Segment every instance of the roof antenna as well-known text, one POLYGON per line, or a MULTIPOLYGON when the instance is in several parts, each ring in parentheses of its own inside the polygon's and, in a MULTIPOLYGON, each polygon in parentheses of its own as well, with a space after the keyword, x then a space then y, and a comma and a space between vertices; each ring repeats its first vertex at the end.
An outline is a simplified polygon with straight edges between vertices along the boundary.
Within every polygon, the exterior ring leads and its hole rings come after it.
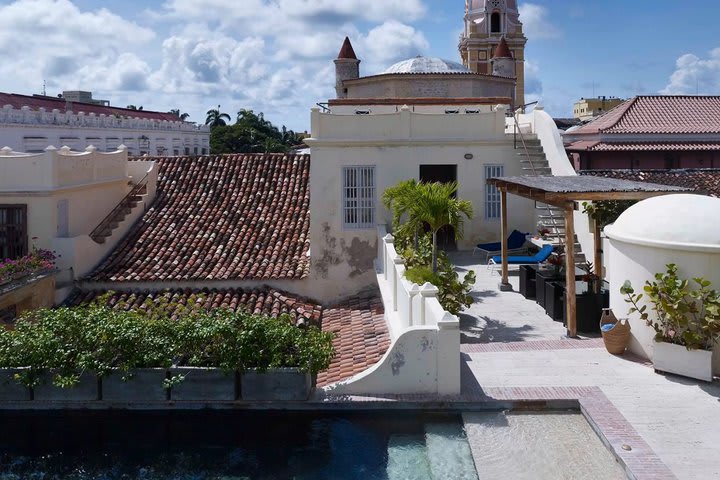
POLYGON ((46 96, 46 82, 47 81, 43 80, 43 86, 42 95, 45 96, 46 96))

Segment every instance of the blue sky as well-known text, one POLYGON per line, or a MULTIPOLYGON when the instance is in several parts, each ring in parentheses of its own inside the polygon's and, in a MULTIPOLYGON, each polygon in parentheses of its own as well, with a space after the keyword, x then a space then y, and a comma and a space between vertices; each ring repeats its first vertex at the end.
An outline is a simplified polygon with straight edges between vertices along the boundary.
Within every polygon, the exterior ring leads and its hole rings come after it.
MULTIPOLYGON (((62 0, 0 0, 4 28, 0 32, 0 53, 5 69, 15 74, 0 77, 0 91, 30 94, 40 92, 45 79, 49 95, 65 89, 87 89, 119 106, 133 104, 156 110, 179 108, 191 114, 191 120, 203 122, 206 109, 219 104, 232 116, 242 107, 264 112, 269 120, 301 131, 309 128, 309 107, 333 96, 333 61, 345 34, 350 36, 362 61, 362 74, 376 73, 397 61, 422 53, 457 61, 457 42, 464 10, 464 0, 207 0, 120 1, 62 0)), ((640 1, 537 0, 521 3, 521 18, 529 40, 526 52, 530 99, 539 99, 553 116, 570 116, 573 101, 594 94, 621 97, 655 93, 720 94, 720 37, 715 33, 720 4, 709 0, 693 0, 691 10, 668 0, 640 1)))

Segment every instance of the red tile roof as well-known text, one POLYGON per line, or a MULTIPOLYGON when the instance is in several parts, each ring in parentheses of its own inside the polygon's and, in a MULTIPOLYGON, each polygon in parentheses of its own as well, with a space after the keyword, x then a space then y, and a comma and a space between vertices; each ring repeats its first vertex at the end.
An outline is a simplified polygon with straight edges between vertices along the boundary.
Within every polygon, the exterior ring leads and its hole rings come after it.
POLYGON ((720 169, 679 169, 677 170, 586 170, 579 172, 583 175, 588 175, 619 179, 690 188, 697 192, 720 198, 720 169))
POLYGON ((244 155, 155 158, 142 158, 156 161, 159 167, 156 201, 113 252, 89 275, 88 280, 120 282, 153 281, 302 279, 307 276, 309 268, 309 155, 250 154, 244 155))
POLYGON ((720 134, 720 96, 639 96, 625 102, 584 126, 572 132, 573 135, 600 133, 625 134, 720 134))
POLYGON ((253 314, 260 314, 276 317, 282 314, 289 314, 297 325, 311 324, 319 326, 323 308, 307 299, 266 287, 249 290, 238 289, 168 290, 154 292, 143 290, 124 292, 74 291, 64 303, 71 306, 89 303, 106 294, 105 304, 116 309, 129 310, 145 310, 149 302, 157 302, 164 298, 168 307, 172 309, 168 314, 174 317, 182 307, 194 304, 205 310, 222 308, 234 311, 246 311, 253 314))
POLYGON ((150 111, 146 110, 134 110, 116 107, 108 107, 99 105, 77 102, 68 103, 65 99, 45 96, 30 96, 0 92, 0 107, 7 105, 12 105, 15 109, 19 109, 25 106, 29 106, 33 111, 42 108, 49 112, 56 108, 65 114, 69 105, 74 113, 85 112, 86 114, 93 113, 97 115, 104 114, 108 116, 117 115, 123 117, 128 117, 162 121, 163 120, 174 122, 180 121, 177 116, 171 113, 150 111))
POLYGON ((334 343, 336 351, 336 355, 327 371, 320 372, 317 379, 317 386, 325 386, 346 379, 362 372, 374 365, 383 357, 390 345, 389 333, 385 321, 382 300, 378 298, 355 298, 333 308, 324 310, 322 325, 322 329, 337 334, 334 343))
POLYGON ((570 151, 612 152, 613 151, 720 151, 720 142, 608 142, 586 141, 577 141, 565 148, 570 151))
POLYGON ((500 41, 494 53, 493 58, 513 58, 512 54, 510 50, 506 41, 505 37, 503 36, 500 41))
POLYGON ((349 37, 345 37, 344 42, 338 55, 338 59, 348 59, 357 60, 357 57, 355 53, 351 43, 349 37))

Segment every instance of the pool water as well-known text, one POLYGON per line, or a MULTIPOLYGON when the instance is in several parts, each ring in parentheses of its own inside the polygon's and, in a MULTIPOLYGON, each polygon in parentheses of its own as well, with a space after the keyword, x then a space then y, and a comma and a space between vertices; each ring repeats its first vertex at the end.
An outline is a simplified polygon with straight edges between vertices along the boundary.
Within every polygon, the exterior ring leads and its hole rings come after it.
POLYGON ((94 412, 27 414, 0 413, 3 432, 0 436, 0 480, 21 479, 55 480, 114 479, 220 479, 224 480, 297 479, 420 480, 440 479, 477 480, 477 475, 460 414, 421 414, 406 412, 322 413, 294 412, 205 412, 144 413, 138 412, 94 412))

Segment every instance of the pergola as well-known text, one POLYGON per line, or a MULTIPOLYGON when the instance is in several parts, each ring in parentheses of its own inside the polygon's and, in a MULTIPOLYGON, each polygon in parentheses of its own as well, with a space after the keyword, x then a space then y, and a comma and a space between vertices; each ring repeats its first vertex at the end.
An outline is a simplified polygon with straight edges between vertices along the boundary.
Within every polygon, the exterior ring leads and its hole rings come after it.
MULTIPOLYGON (((574 211, 578 209, 576 201, 641 200, 657 196, 675 193, 686 193, 692 191, 686 188, 592 176, 520 176, 488 179, 487 183, 496 186, 500 191, 501 197, 502 282, 500 290, 512 290, 509 280, 507 237, 508 233, 508 221, 507 194, 510 193, 564 210, 565 228, 565 256, 567 327, 568 336, 577 337, 575 261, 575 244, 574 211)), ((600 227, 596 222, 594 236, 594 264, 597 275, 602 279, 602 248, 600 234, 600 227)))

